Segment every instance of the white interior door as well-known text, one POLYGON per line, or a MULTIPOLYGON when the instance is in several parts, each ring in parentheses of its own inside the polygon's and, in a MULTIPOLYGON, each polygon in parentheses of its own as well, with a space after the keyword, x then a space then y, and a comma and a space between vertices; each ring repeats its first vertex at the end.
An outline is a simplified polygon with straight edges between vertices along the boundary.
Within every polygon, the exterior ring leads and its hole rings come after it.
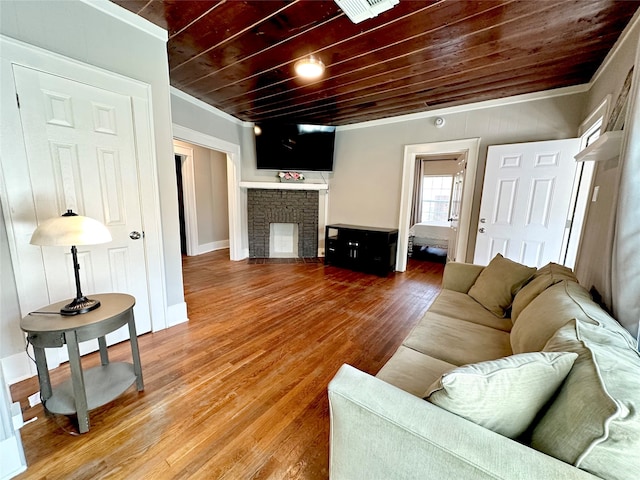
POLYGON ((449 261, 457 261, 457 255, 458 234, 464 181, 466 165, 466 160, 462 159, 458 164, 458 170, 454 176, 452 190, 449 223, 450 221, 450 231, 447 255, 449 261))
POLYGON ((561 253, 576 166, 573 156, 579 151, 580 139, 562 140, 506 145, 490 146, 488 150, 475 252, 474 263, 486 265, 497 253, 523 264, 539 267, 551 262, 560 263, 561 253))
MULTIPOLYGON (((103 292, 124 292, 136 297, 135 313, 137 334, 151 331, 145 259, 144 239, 130 239, 130 232, 142 230, 134 125, 130 97, 54 75, 15 65, 14 70, 16 87, 19 97, 20 113, 38 222, 63 214, 68 209, 104 222, 114 239, 109 244, 78 247, 82 292, 86 295, 103 292)), ((70 249, 61 247, 34 247, 42 249, 49 298, 51 303, 75 297, 75 286, 70 249)), ((107 336, 108 344, 128 339, 128 330, 124 327, 107 336)), ((97 340, 81 344, 81 354, 97 349, 97 340)), ((66 348, 59 352, 61 361, 66 360, 66 348)))

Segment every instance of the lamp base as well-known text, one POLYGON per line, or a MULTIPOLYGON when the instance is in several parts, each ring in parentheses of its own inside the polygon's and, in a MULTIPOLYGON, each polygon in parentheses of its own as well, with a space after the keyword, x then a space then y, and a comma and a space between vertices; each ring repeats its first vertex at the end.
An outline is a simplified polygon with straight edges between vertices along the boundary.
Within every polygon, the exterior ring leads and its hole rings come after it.
POLYGON ((69 316, 86 313, 95 309, 100 306, 100 301, 96 300, 89 299, 85 296, 76 298, 70 303, 66 305, 60 310, 60 314, 64 316, 69 316))

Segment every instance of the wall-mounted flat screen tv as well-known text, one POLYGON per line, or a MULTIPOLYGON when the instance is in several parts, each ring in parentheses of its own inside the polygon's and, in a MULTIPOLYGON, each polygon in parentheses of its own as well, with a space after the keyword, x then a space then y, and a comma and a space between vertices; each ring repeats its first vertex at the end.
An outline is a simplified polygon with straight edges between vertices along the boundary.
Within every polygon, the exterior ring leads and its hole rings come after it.
POLYGON ((304 171, 333 171, 335 126, 327 126, 265 122, 257 124, 254 129, 255 133, 257 164, 257 169, 304 171))

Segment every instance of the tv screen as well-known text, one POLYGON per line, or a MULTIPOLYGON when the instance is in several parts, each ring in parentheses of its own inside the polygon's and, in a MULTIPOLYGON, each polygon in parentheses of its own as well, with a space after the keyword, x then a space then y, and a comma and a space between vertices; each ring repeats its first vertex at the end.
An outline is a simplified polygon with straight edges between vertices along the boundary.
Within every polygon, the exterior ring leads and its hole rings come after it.
POLYGON ((256 144, 257 169, 305 171, 333 171, 333 165, 335 126, 327 126, 300 124, 268 123, 260 123, 254 128, 256 144))

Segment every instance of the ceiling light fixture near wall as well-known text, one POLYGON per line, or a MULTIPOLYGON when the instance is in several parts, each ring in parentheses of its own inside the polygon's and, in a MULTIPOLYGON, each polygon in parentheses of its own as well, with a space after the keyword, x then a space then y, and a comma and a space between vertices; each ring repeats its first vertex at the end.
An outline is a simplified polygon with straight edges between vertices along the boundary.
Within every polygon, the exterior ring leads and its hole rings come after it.
POLYGON ((324 73, 325 67, 324 63, 319 59, 312 55, 306 57, 297 61, 294 66, 295 71, 297 75, 305 79, 309 79, 310 80, 318 78, 324 73))

